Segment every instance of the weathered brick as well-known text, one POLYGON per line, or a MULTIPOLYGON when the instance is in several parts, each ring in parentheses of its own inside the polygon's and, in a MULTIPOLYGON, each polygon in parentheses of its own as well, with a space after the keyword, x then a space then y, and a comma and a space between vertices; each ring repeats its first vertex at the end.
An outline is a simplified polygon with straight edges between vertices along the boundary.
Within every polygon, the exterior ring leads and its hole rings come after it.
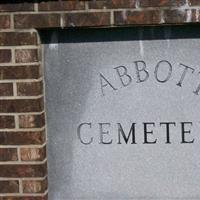
POLYGON ((36 164, 32 165, 22 164, 6 165, 0 165, 0 177, 14 178, 25 177, 42 177, 46 176, 47 172, 47 164, 45 163, 43 164, 36 164))
POLYGON ((189 0, 189 4, 192 6, 200 6, 200 1, 198 0, 189 0))
POLYGON ((140 0, 139 2, 139 6, 144 7, 173 7, 178 6, 182 6, 187 2, 184 0, 140 0))
POLYGON ((43 161, 46 157, 46 147, 42 147, 44 148, 23 148, 20 150, 21 160, 24 161, 43 161))
POLYGON ((89 8, 92 9, 105 9, 105 8, 109 9, 126 8, 135 8, 136 4, 136 0, 103 0, 101 1, 89 1, 89 8))
POLYGON ((36 49, 16 49, 15 52, 15 62, 18 63, 24 63, 33 62, 37 62, 39 61, 38 54, 38 50, 36 49))
POLYGON ((187 13, 185 9, 185 11, 183 10, 184 11, 180 10, 182 11, 178 10, 164 10, 164 14, 163 15, 165 23, 173 24, 174 23, 178 24, 183 23, 186 21, 186 17, 187 13))
MULTIPOLYGON (((191 22, 199 22, 200 20, 200 10, 198 9, 191 9, 192 13, 191 18, 191 22)), ((190 12, 188 9, 187 12, 190 12)))
POLYGON ((43 111, 44 107, 43 102, 43 98, 38 98, 40 99, 20 99, 4 100, 6 99, 0 100, 0 113, 12 113, 29 112, 39 112, 43 111))
POLYGON ((34 4, 32 3, 23 3, 22 1, 16 0, 15 1, 11 3, 1 4, 0 5, 0 12, 11 12, 26 11, 33 11, 34 9, 34 4))
POLYGON ((1 129, 6 128, 15 128, 15 123, 14 116, 0 116, 0 127, 1 129))
POLYGON ((24 196, 4 196, 0 197, 0 200, 47 200, 48 199, 48 195, 42 196, 43 195, 39 196, 26 196, 22 195, 24 196))
POLYGON ((7 132, 0 132, 0 145, 40 145, 44 144, 46 139, 45 135, 45 131, 34 131, 18 132, 11 131, 7 132))
POLYGON ((19 182, 15 180, 11 180, 7 181, 2 180, 1 182, 0 180, 0 193, 18 193, 19 191, 19 182))
POLYGON ((39 82, 25 82, 17 83, 17 95, 20 96, 35 96, 39 95, 43 93, 43 82, 41 81, 39 82))
POLYGON ((45 2, 40 2, 38 5, 39 12, 40 11, 57 11, 74 10, 78 10, 85 9, 85 2, 83 1, 77 1, 70 0, 66 1, 55 1, 49 2, 51 1, 45 2))
POLYGON ((14 20, 15 28, 45 28, 56 27, 60 27, 60 15, 58 14, 18 14, 14 16, 14 20))
POLYGON ((0 49, 0 63, 4 63, 11 62, 11 50, 9 49, 0 49))
POLYGON ((114 24, 117 25, 134 24, 158 24, 160 21, 160 12, 156 10, 148 10, 144 11, 118 11, 114 12, 114 24))
POLYGON ((3 29, 10 28, 10 16, 8 15, 0 15, 0 29, 3 29))
POLYGON ((1 80, 10 79, 38 79, 41 75, 40 70, 40 66, 38 65, 32 65, 28 66, 28 65, 26 66, 1 66, 0 69, 0 78, 1 80))
POLYGON ((37 115, 20 115, 19 118, 19 127, 22 128, 39 128, 44 126, 45 124, 45 119, 44 112, 43 114, 37 115))
POLYGON ((0 83, 0 96, 12 96, 13 94, 13 84, 11 83, 0 83))
POLYGON ((17 153, 17 149, 15 148, 0 148, 0 161, 16 161, 18 160, 17 153))
POLYGON ((34 31, 33 33, 27 32, 0 32, 0 46, 8 46, 25 45, 32 45, 37 44, 37 35, 34 31))
POLYGON ((22 182, 23 192, 24 193, 44 193, 47 189, 47 179, 43 179, 45 180, 27 180, 22 182))
POLYGON ((110 25, 110 13, 106 12, 89 12, 87 13, 69 13, 65 14, 64 21, 65 26, 67 27, 73 26, 71 27, 77 26, 84 27, 84 26, 88 27, 93 26, 105 26, 110 25))

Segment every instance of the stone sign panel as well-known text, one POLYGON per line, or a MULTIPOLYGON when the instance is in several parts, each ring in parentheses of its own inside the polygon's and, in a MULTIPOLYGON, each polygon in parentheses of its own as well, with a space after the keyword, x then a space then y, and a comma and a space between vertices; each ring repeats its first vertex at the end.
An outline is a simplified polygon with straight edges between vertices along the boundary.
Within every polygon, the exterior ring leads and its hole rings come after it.
POLYGON ((142 28, 70 30, 52 31, 50 35, 46 36, 45 53, 45 68, 48 138, 49 180, 49 200, 84 199, 158 199, 196 199, 200 198, 200 104, 200 41, 194 28, 167 27, 165 28, 142 28))

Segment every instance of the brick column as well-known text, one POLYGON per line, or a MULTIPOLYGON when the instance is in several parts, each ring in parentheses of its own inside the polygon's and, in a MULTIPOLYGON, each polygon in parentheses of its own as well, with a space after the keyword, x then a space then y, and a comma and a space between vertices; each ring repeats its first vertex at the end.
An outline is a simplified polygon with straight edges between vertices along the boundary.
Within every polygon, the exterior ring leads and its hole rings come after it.
POLYGON ((29 28, 27 29, 19 29, 16 27, 19 22, 23 24, 23 21, 16 21, 17 13, 22 11, 27 12, 34 12, 34 3, 21 4, 4 4, 0 5, 0 10, 5 11, 0 14, 0 200, 19 200, 23 199, 28 200, 40 200, 47 199, 47 170, 46 147, 46 132, 45 119, 44 102, 42 64, 42 54, 39 36, 36 29, 29 28))
POLYGON ((116 0, 80 1, 68 0, 48 1, 42 2, 38 0, 33 1, 29 0, 17 0, 15 4, 10 0, 6 0, 6 3, 0 3, 0 200, 47 200, 47 169, 46 146, 46 129, 44 104, 43 69, 43 64, 42 47, 38 33, 38 29, 78 27, 104 27, 142 25, 155 25, 176 24, 199 23, 199 16, 200 0, 116 0))

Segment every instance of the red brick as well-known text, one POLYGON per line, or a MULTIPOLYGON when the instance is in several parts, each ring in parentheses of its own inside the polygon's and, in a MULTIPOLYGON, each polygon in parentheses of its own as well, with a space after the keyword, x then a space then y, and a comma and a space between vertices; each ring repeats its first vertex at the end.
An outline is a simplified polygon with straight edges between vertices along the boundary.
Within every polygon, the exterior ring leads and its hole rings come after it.
POLYGON ((0 148, 0 161, 16 161, 18 160, 17 153, 17 149, 13 148, 0 148))
POLYGON ((15 180, 11 180, 9 181, 0 181, 0 192, 1 194, 6 193, 18 193, 19 191, 19 182, 15 180))
POLYGON ((24 193, 44 193, 47 189, 47 179, 43 179, 45 180, 26 180, 22 182, 23 192, 24 193))
POLYGON ((15 28, 45 28, 56 27, 60 27, 60 15, 58 14, 17 14, 14 16, 14 20, 15 28))
POLYGON ((10 28, 10 16, 8 15, 0 15, 0 29, 3 29, 10 28))
POLYGON ((39 82, 25 82, 17 83, 17 95, 20 96, 35 96, 39 95, 43 93, 43 82, 41 81, 39 82))
POLYGON ((77 1, 69 0, 67 1, 57 1, 49 2, 51 1, 45 2, 39 2, 38 7, 39 11, 57 11, 74 10, 78 10, 85 9, 85 2, 83 1, 77 1))
POLYGON ((6 128, 15 128, 15 123, 14 116, 0 116, 0 127, 1 129, 6 128))
POLYGON ((4 63, 11 62, 11 50, 9 49, 0 49, 0 63, 4 63))
POLYGON ((0 113, 12 113, 29 112, 39 112, 43 111, 44 107, 43 102, 43 98, 39 98, 41 99, 20 99, 4 100, 6 99, 0 100, 0 113))
POLYGON ((178 6, 182 6, 187 2, 184 0, 140 0, 139 3, 141 7, 173 7, 178 6))
POLYGON ((40 76, 41 78, 40 67, 39 65, 29 65, 31 66, 25 65, 27 66, 1 66, 0 69, 0 78, 1 80, 10 79, 38 79, 40 76))
POLYGON ((18 63, 22 63, 37 62, 39 61, 38 54, 38 50, 36 49, 19 49, 15 50, 15 62, 18 63))
POLYGON ((37 44, 37 35, 34 31, 33 33, 27 32, 0 32, 0 46, 8 46, 25 45, 32 45, 37 44))
POLYGON ((11 131, 7 132, 0 132, 0 145, 41 145, 45 143, 46 139, 45 135, 45 131, 30 131, 18 132, 11 131))
POLYGON ((47 200, 48 199, 48 195, 42 196, 26 196, 22 195, 24 196, 8 196, 0 197, 0 200, 47 200))
POLYGON ((46 176, 47 172, 47 164, 45 163, 43 164, 33 164, 35 165, 20 164, 4 165, 0 165, 0 177, 12 178, 27 177, 42 177, 46 176))
POLYGON ((43 114, 37 115, 20 115, 19 118, 19 127, 22 128, 39 128, 44 126, 45 124, 45 119, 44 112, 43 114))
POLYGON ((172 24, 181 24, 185 22, 186 20, 187 11, 185 10, 186 11, 182 10, 184 11, 174 10, 164 10, 164 19, 165 23, 172 24))
POLYGON ((137 24, 158 24, 160 21, 160 12, 156 10, 150 10, 146 11, 118 11, 114 12, 114 24, 117 25, 137 24))
POLYGON ((11 83, 0 83, 0 96, 12 96, 13 94, 13 84, 11 83))
POLYGON ((41 147, 43 148, 21 148, 20 153, 22 162, 23 161, 43 161, 46 157, 46 147, 41 147))
POLYGON ((0 12, 11 12, 26 11, 33 11, 34 9, 34 4, 32 3, 23 3, 22 1, 16 0, 15 1, 15 3, 12 3, 0 4, 0 12))
POLYGON ((80 27, 101 26, 105 26, 110 25, 110 13, 106 12, 89 12, 87 13, 71 13, 65 14, 64 23, 66 27, 68 27, 72 26, 72 27, 76 26, 80 27))
MULTIPOLYGON (((191 22, 200 22, 200 10, 198 9, 191 9, 192 13, 191 20, 191 22)), ((188 10, 187 12, 189 12, 188 10)))
POLYGON ((200 6, 200 1, 198 0, 189 0, 189 4, 192 6, 200 6))
POLYGON ((136 0, 103 0, 101 1, 89 1, 89 8, 92 9, 105 9, 105 8, 109 9, 126 8, 135 8, 136 4, 136 0))

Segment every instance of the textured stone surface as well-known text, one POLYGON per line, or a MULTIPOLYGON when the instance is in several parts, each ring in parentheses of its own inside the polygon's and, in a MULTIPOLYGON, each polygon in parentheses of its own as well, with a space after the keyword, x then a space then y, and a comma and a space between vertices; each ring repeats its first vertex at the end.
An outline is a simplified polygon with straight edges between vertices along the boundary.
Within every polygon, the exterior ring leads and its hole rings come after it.
MULTIPOLYGON (((200 188, 199 184, 200 170, 198 166, 199 160, 200 129, 199 116, 200 106, 199 102, 200 94, 194 94, 195 89, 199 87, 200 40, 199 27, 168 27, 138 27, 115 29, 105 29, 97 30, 93 29, 65 31, 52 31, 52 37, 59 42, 57 45, 45 44, 45 53, 46 96, 47 108, 49 180, 49 200, 72 199, 166 199, 189 199, 200 196, 200 188), (166 138, 166 127, 160 124, 162 122, 173 122, 175 126, 170 127, 170 143, 166 138), (183 74, 184 69, 183 65, 194 68, 194 73, 189 69, 181 88, 178 84, 183 74), (186 126, 186 137, 188 141, 195 139, 195 143, 185 143, 182 139, 183 130, 182 122, 190 122, 186 126), (146 132, 150 142, 146 142, 146 132), (123 140, 122 133, 126 135, 123 140), (147 129, 145 124, 149 124, 147 129)), ((143 16, 139 22, 146 21, 143 16)))

